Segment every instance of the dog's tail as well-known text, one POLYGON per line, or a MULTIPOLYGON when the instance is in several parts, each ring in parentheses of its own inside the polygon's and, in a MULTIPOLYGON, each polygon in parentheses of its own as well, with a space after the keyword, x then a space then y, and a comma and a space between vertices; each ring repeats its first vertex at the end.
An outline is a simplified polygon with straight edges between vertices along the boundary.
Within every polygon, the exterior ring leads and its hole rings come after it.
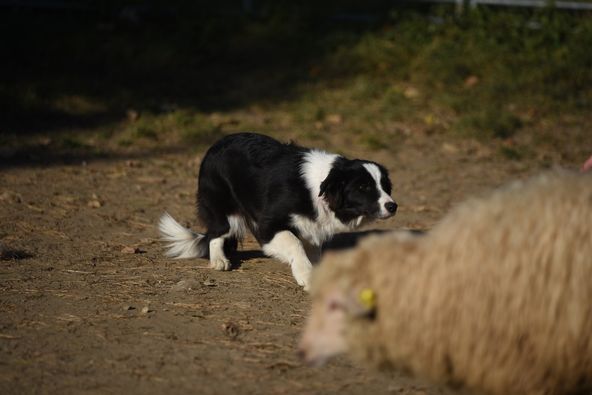
POLYGON ((193 231, 180 225, 172 216, 165 212, 161 217, 158 226, 161 236, 163 240, 169 242, 168 249, 165 254, 170 257, 177 259, 207 257, 209 248, 207 238, 204 234, 200 234, 193 231))

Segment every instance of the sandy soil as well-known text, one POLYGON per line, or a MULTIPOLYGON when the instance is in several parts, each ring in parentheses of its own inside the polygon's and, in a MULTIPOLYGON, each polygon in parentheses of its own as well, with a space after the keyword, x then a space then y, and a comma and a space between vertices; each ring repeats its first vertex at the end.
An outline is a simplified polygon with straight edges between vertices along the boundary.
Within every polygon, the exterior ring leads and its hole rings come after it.
MULTIPOLYGON (((250 238, 245 242, 238 257, 241 267, 228 273, 208 270, 206 260, 174 260, 166 259, 154 225, 164 210, 194 227, 194 193, 200 154, 178 153, 134 159, 90 160, 84 163, 6 166, 0 173, 0 242, 2 246, 0 265, 0 394, 46 393, 227 394, 448 394, 456 392, 396 373, 381 373, 359 368, 343 357, 322 368, 308 368, 296 357, 296 345, 309 303, 308 295, 295 284, 287 266, 261 255, 258 245, 250 238)), ((453 206, 468 196, 482 193, 510 179, 522 178, 541 170, 537 163, 510 161, 496 154, 496 149, 472 141, 448 142, 436 137, 422 136, 401 141, 395 153, 384 151, 367 152, 341 147, 349 153, 381 162, 390 170, 400 211, 394 218, 372 224, 365 229, 413 228, 428 229, 453 206)), ((568 159, 564 165, 576 167, 581 158, 568 159)))

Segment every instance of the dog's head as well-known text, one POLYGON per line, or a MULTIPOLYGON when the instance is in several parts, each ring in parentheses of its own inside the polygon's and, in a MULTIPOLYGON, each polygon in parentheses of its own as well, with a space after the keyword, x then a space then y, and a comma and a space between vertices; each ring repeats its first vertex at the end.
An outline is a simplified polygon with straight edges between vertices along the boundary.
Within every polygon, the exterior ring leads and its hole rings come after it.
POLYGON ((360 217, 369 220, 387 218, 395 214, 398 204, 390 197, 392 185, 388 175, 388 171, 382 166, 374 162, 359 160, 348 160, 344 158, 338 158, 335 162, 326 179, 321 183, 319 196, 323 197, 339 220, 346 223, 360 217))

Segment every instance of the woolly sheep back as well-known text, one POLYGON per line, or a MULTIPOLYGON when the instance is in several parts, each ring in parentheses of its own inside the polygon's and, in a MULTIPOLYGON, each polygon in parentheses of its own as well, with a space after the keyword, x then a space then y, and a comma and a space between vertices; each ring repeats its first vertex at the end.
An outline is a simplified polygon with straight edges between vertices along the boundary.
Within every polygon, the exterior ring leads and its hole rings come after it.
POLYGON ((388 235, 371 238, 351 252, 329 255, 314 274, 312 294, 314 301, 332 284, 347 290, 369 287, 377 294, 376 320, 353 317, 349 319, 346 333, 350 354, 376 365, 407 369, 438 381, 458 383, 493 394, 556 394, 574 390, 581 384, 592 385, 592 177, 557 171, 523 182, 514 183, 484 198, 472 199, 457 207, 424 237, 409 239, 388 235))

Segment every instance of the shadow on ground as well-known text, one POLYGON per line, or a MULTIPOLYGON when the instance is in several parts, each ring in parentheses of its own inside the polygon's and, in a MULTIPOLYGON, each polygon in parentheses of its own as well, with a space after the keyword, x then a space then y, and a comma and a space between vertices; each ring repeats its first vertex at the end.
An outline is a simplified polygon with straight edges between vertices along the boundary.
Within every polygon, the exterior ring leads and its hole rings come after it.
MULTIPOLYGON (((245 9, 236 2, 224 1, 209 4, 180 1, 166 2, 151 1, 138 4, 127 2, 114 2, 97 5, 91 2, 85 7, 54 9, 16 7, 1 14, 0 32, 7 39, 7 56, 0 66, 0 73, 10 77, 0 84, 0 100, 3 110, 0 116, 1 133, 29 134, 64 129, 86 129, 122 119, 129 108, 157 113, 185 107, 206 111, 221 110, 252 104, 262 100, 275 100, 288 98, 299 83, 315 78, 310 69, 329 47, 324 40, 328 33, 343 29, 353 36, 375 27, 376 18, 361 18, 350 20, 335 17, 349 8, 332 1, 322 5, 305 2, 296 6, 271 2, 257 2, 257 7, 245 9)), ((380 2, 373 2, 364 8, 380 14, 387 14, 380 2)))
POLYGON ((374 235, 378 235, 396 232, 394 233, 406 234, 414 236, 422 236, 426 231, 417 229, 403 230, 395 230, 373 229, 369 230, 354 232, 350 232, 337 234, 330 240, 323 245, 323 252, 344 250, 356 247, 363 239, 374 235))

